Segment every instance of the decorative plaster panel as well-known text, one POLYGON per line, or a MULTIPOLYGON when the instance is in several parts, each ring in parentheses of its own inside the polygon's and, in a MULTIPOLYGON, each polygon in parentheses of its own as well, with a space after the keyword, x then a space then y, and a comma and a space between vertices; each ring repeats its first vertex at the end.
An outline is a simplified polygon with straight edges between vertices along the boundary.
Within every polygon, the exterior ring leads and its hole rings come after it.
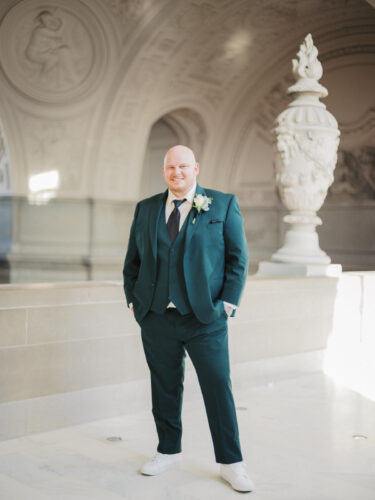
POLYGON ((375 145, 370 146, 365 146, 356 150, 348 151, 342 150, 339 152, 337 166, 335 170, 333 185, 329 189, 327 201, 337 203, 343 202, 350 203, 371 200, 375 203, 375 145))
POLYGON ((19 118, 22 118, 25 150, 27 154, 27 173, 29 177, 36 174, 57 170, 59 177, 59 183, 56 195, 78 194, 85 195, 87 188, 82 186, 84 150, 82 146, 82 141, 89 126, 90 120, 90 114, 83 114, 77 117, 66 119, 46 119, 22 113, 19 118))
POLYGON ((85 4, 77 0, 50 0, 46 3, 39 0, 31 0, 27 2, 20 2, 11 9, 2 21, 0 28, 0 59, 3 70, 10 81, 16 88, 28 96, 44 102, 63 102, 83 95, 96 87, 105 73, 107 62, 105 40, 98 20, 85 4))
POLYGON ((115 19, 119 21, 122 25, 126 25, 129 23, 134 23, 139 22, 140 18, 144 17, 148 14, 149 10, 152 6, 152 0, 103 0, 103 2, 111 12, 115 19))

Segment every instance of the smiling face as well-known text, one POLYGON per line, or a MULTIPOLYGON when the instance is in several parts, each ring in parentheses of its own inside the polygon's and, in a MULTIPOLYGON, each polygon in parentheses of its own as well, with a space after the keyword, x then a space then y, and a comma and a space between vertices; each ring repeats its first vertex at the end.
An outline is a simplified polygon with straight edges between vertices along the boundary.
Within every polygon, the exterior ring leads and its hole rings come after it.
POLYGON ((193 151, 185 146, 179 145, 169 149, 164 159, 163 174, 164 178, 170 190, 176 197, 181 198, 191 189, 194 184, 199 171, 199 165, 195 160, 193 151))

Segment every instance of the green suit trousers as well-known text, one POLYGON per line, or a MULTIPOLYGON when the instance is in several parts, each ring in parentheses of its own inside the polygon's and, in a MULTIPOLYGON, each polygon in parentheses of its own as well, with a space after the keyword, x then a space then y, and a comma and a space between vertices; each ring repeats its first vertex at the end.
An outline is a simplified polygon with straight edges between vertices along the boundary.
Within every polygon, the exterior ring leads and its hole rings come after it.
POLYGON ((160 453, 172 454, 181 452, 182 426, 181 417, 186 350, 188 352, 197 374, 204 402, 213 444, 216 462, 226 464, 238 462, 243 460, 240 447, 238 426, 230 376, 230 369, 228 345, 228 321, 225 309, 219 318, 208 324, 201 323, 193 313, 182 315, 174 308, 169 308, 161 315, 150 310, 140 322, 142 341, 147 363, 150 370, 152 398, 152 411, 158 435, 159 443, 157 449, 160 453))

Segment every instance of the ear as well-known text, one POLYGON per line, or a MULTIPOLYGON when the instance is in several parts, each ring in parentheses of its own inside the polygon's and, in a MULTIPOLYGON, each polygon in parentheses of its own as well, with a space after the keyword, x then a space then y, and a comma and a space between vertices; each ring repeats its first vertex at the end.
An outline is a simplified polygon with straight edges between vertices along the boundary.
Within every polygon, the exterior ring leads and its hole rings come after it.
POLYGON ((197 162, 195 166, 195 170, 197 175, 199 174, 199 163, 197 162))

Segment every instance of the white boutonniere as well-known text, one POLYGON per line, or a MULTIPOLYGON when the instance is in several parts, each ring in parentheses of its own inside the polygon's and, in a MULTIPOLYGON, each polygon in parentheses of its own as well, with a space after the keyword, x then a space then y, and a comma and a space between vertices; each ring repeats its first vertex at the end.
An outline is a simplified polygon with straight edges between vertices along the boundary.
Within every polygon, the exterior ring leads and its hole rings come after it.
POLYGON ((208 211, 212 202, 213 198, 212 197, 208 197, 204 195, 199 194, 194 197, 193 202, 193 208, 195 208, 197 212, 194 217, 192 223, 193 224, 194 224, 197 216, 197 214, 199 214, 201 210, 206 211, 208 211))

